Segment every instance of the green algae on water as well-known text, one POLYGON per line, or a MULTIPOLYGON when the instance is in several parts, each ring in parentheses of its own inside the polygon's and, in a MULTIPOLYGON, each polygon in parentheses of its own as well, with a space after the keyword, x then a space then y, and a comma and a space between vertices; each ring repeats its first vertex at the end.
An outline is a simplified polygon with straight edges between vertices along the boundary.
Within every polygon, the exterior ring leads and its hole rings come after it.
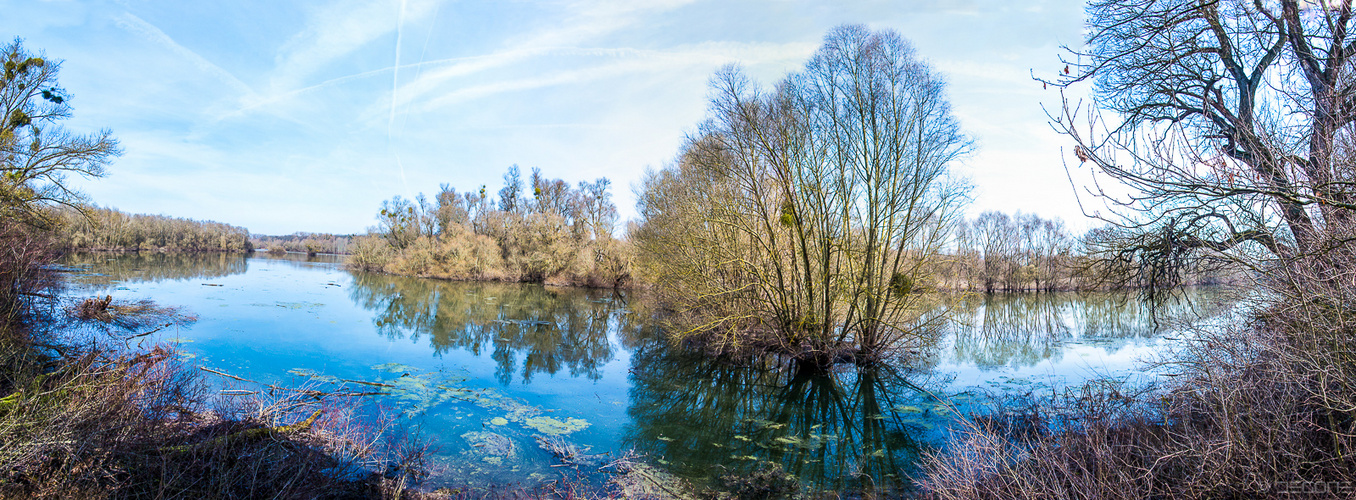
POLYGON ((544 434, 551 435, 562 435, 569 434, 588 427, 589 423, 585 420, 576 418, 567 418, 560 420, 549 417, 532 417, 523 422, 526 426, 530 427, 544 434))

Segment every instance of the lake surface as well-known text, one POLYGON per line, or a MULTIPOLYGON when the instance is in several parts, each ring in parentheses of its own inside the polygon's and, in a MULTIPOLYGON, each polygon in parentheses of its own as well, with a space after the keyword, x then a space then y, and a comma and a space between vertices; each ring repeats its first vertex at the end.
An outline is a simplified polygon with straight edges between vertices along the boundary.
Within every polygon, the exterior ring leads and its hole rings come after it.
MULTIPOLYGON (((347 380, 383 384, 390 395, 370 398, 438 446, 430 485, 532 484, 560 478, 564 472, 540 443, 543 439, 614 457, 634 449, 665 470, 700 483, 727 472, 748 472, 776 462, 809 486, 836 490, 870 484, 904 484, 919 454, 942 443, 952 419, 951 404, 965 412, 1001 393, 1046 393, 1096 377, 1139 378, 1138 365, 1174 342, 1163 313, 1155 318, 1132 300, 1110 295, 1041 294, 962 298, 951 306, 957 325, 927 334, 913 354, 880 369, 843 367, 830 374, 802 372, 771 358, 732 365, 670 347, 640 300, 621 293, 520 284, 464 283, 349 272, 336 257, 133 254, 68 256, 66 264, 77 268, 75 293, 110 294, 119 299, 148 299, 183 308, 200 318, 192 326, 155 333, 152 339, 176 344, 193 363, 264 383, 373 389, 347 380)), ((1214 294, 1195 292, 1188 303, 1171 307, 1168 316, 1216 309, 1214 294)), ((248 386, 225 378, 211 381, 228 389, 248 386)))

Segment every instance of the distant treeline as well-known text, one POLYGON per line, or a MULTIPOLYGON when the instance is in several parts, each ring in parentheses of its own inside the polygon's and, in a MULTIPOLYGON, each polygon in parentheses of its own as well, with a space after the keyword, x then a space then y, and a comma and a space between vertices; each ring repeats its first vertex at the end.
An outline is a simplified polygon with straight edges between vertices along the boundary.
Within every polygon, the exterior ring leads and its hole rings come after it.
POLYGON ((158 215, 130 214, 115 209, 93 207, 65 208, 57 210, 58 224, 57 238, 67 250, 90 251, 163 251, 186 252, 234 252, 247 253, 253 250, 247 229, 213 221, 202 221, 158 215))
POLYGON ((313 255, 322 253, 335 254, 347 254, 352 236, 317 233, 298 232, 290 235, 277 236, 257 235, 251 236, 251 242, 256 249, 264 249, 274 253, 281 252, 295 252, 313 255))
POLYGON ((617 221, 617 210, 611 200, 610 181, 605 178, 572 186, 560 179, 547 179, 535 167, 526 183, 516 165, 508 169, 497 199, 492 199, 484 186, 473 192, 459 193, 445 183, 432 201, 421 194, 412 201, 399 196, 384 202, 377 216, 378 224, 366 236, 354 238, 347 247, 352 268, 403 275, 462 280, 518 281, 605 287, 622 287, 630 281, 630 247, 612 237, 617 221))
MULTIPOLYGON (((1126 282, 1116 271, 1102 264, 1103 259, 1094 258, 1101 251, 1104 229, 1094 229, 1082 235, 1074 236, 1060 219, 1045 219, 1033 214, 1017 213, 1013 215, 987 210, 974 218, 959 221, 954 232, 954 253, 941 270, 938 285, 944 288, 990 293, 1006 292, 1078 290, 1100 290, 1122 288, 1126 282)), ((1218 267, 1196 269, 1187 276, 1186 285, 1207 285, 1233 281, 1237 278, 1237 270, 1218 267)))
POLYGON ((1075 275, 1076 263, 1081 257, 1079 240, 1068 232, 1062 220, 1045 219, 1033 214, 1018 213, 1013 215, 988 210, 973 219, 959 221, 954 234, 955 253, 950 265, 949 278, 943 281, 954 287, 989 293, 997 291, 1048 291, 1078 288, 1080 284, 1075 275))
POLYGON ((187 280, 214 279, 244 273, 247 269, 247 257, 239 253, 209 252, 153 252, 131 253, 114 258, 98 253, 72 252, 63 256, 61 263, 65 266, 88 269, 99 268, 98 275, 82 277, 82 282, 100 286, 119 286, 131 283, 154 282, 168 280, 187 280))

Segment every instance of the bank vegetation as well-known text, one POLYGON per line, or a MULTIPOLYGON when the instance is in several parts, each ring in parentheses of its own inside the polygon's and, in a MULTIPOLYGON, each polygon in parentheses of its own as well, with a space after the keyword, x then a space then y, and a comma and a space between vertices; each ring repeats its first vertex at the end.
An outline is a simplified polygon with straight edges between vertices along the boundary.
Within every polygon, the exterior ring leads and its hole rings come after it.
POLYGON ((534 168, 529 179, 524 179, 515 164, 504 175, 504 186, 493 199, 484 186, 475 191, 461 193, 445 184, 431 202, 421 194, 412 201, 398 196, 384 202, 377 216, 378 224, 364 236, 354 238, 348 246, 350 267, 358 270, 443 279, 524 282, 616 288, 631 285, 631 247, 613 235, 617 224, 617 210, 611 200, 610 183, 605 177, 573 186, 560 179, 550 179, 534 168))
MULTIPOLYGON (((1114 226, 1098 227, 1076 236, 1068 230, 1063 221, 1020 212, 1011 215, 996 211, 985 211, 974 218, 958 220, 951 245, 944 253, 938 281, 939 288, 954 292, 1004 293, 1074 291, 1116 291, 1134 294, 1147 289, 1149 285, 1135 280, 1136 273, 1126 265, 1100 257, 1119 248, 1114 226)), ((1182 270, 1179 286, 1237 286, 1247 283, 1249 269, 1227 260, 1218 260, 1209 265, 1196 265, 1182 270)))
POLYGON ((133 252, 138 251, 251 253, 255 247, 250 243, 249 231, 245 228, 212 221, 203 221, 159 215, 131 214, 114 209, 88 205, 54 209, 56 236, 62 248, 68 251, 100 251, 133 252))
POLYGON ((271 253, 304 253, 310 256, 322 254, 345 255, 349 253, 349 246, 352 240, 352 236, 321 233, 297 232, 290 235, 277 236, 259 235, 250 235, 250 242, 254 249, 267 251, 271 253))

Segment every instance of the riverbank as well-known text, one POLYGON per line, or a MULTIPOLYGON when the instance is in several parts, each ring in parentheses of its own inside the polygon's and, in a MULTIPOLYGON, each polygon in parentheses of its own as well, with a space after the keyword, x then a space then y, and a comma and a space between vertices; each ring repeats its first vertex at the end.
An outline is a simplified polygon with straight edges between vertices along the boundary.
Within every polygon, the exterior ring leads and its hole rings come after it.
POLYGON ((1190 336, 1149 366, 1162 374, 1153 384, 1137 385, 1106 381, 1075 387, 971 419, 946 449, 927 455, 919 481, 930 499, 1060 498, 1074 496, 1091 499, 1304 497, 1309 498, 1348 498, 1354 490, 1350 472, 1356 469, 1356 459, 1350 452, 1356 444, 1356 370, 1351 353, 1356 351, 1356 326, 1343 311, 1352 296, 1350 286, 1303 278, 1294 282, 1274 281, 1266 299, 1257 299, 1211 327, 1192 328, 1190 336))
POLYGON ((5 227, 0 236, 6 250, 0 259, 0 341, 0 498, 122 498, 369 497, 397 496, 423 474, 422 449, 414 440, 389 439, 392 421, 372 418, 352 396, 283 386, 266 391, 217 392, 181 351, 153 335, 187 327, 198 319, 180 308, 159 305, 152 301, 106 295, 87 298, 66 292, 67 282, 57 266, 53 242, 47 234, 17 227, 5 227))

